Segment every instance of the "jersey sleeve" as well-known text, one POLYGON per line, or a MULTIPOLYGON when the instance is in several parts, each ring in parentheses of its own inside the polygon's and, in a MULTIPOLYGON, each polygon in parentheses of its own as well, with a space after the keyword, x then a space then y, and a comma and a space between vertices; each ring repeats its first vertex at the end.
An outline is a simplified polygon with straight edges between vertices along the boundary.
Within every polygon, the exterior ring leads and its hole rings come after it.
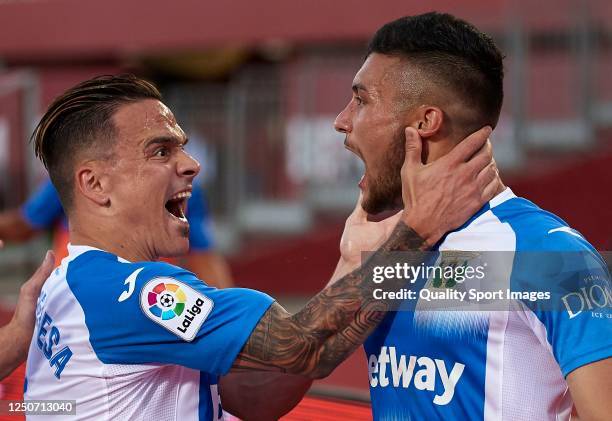
POLYGON ((610 274, 603 258, 584 240, 567 238, 557 239, 556 246, 547 248, 556 250, 538 254, 537 262, 530 266, 535 267, 531 274, 548 278, 552 301, 544 308, 534 308, 534 314, 545 327, 547 340, 564 376, 582 366, 601 360, 612 357, 612 290, 610 282, 610 274))
POLYGON ((39 229, 49 228, 53 223, 63 216, 63 209, 56 190, 51 181, 48 180, 42 185, 30 196, 21 209, 22 214, 27 223, 34 228, 39 229))
POLYGON ((189 237, 191 250, 198 251, 207 251, 214 247, 213 237, 208 207, 205 194, 201 186, 195 185, 192 192, 192 196, 189 200, 186 215, 190 225, 190 230, 189 237))
POLYGON ((77 280, 95 277, 96 265, 78 265, 89 269, 74 272, 67 279, 72 290, 84 310, 86 324, 90 332, 90 342, 99 359, 106 364, 147 364, 152 363, 175 364, 218 375, 227 373, 256 325, 272 303, 272 298, 258 291, 236 288, 221 290, 207 286, 190 272, 165 263, 147 263, 138 264, 111 263, 109 267, 118 268, 113 270, 112 279, 99 287, 77 280))

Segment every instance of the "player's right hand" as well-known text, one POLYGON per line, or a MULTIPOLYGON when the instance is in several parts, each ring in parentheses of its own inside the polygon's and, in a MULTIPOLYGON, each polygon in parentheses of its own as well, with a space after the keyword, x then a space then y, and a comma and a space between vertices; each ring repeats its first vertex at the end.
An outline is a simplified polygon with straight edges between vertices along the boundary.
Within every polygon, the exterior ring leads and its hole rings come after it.
POLYGON ((422 164, 422 141, 417 131, 410 127, 405 128, 406 144, 406 154, 401 172, 404 209, 402 217, 403 222, 412 228, 426 241, 429 246, 433 246, 445 233, 462 225, 498 192, 502 186, 492 154, 492 147, 488 139, 492 128, 485 126, 456 145, 448 154, 429 164, 422 164))
POLYGON ((352 271, 362 264, 361 253, 367 251, 373 251, 379 248, 389 236, 399 221, 401 216, 401 211, 380 221, 369 221, 367 212, 362 207, 363 192, 360 192, 359 198, 353 211, 346 221, 340 244, 340 248, 342 263, 347 267, 343 270, 343 274, 352 271))

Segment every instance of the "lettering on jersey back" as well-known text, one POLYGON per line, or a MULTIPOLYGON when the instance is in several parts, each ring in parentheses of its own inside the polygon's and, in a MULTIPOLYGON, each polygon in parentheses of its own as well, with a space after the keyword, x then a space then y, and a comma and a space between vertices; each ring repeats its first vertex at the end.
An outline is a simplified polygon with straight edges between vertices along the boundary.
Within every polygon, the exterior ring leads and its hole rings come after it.
POLYGON ((213 302, 207 297, 188 285, 174 278, 164 277, 157 277, 146 283, 141 290, 140 301, 142 311, 148 318, 182 339, 189 342, 195 338, 200 328, 212 310, 213 302))
POLYGON ((60 331, 57 327, 52 325, 53 321, 51 317, 45 312, 40 319, 36 340, 37 345, 45 357, 49 362, 50 366, 55 368, 54 374, 56 378, 61 379, 61 375, 73 354, 68 346, 61 347, 60 342, 61 336, 60 331))

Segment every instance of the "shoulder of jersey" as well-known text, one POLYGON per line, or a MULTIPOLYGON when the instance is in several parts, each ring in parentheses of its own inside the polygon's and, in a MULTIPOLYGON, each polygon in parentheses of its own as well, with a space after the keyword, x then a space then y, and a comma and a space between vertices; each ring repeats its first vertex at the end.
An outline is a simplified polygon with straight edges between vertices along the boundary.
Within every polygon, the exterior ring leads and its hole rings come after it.
POLYGON ((213 303, 201 290, 200 286, 204 288, 192 273, 164 262, 141 262, 131 263, 119 260, 114 254, 101 251, 89 251, 76 258, 69 266, 67 280, 83 305, 89 309, 97 312, 97 308, 114 308, 114 314, 126 317, 139 317, 143 315, 172 333, 187 341, 193 340, 200 327, 212 309, 213 303))
POLYGON ((163 262, 129 262, 121 259, 111 253, 99 250, 91 250, 80 255, 68 264, 68 273, 82 276, 87 275, 94 280, 102 279, 105 281, 124 278, 124 273, 133 271, 136 269, 146 269, 146 273, 153 274, 157 273, 161 275, 180 274, 178 273, 190 274, 185 269, 163 262))
POLYGON ((563 220, 554 214, 544 210, 524 198, 516 197, 501 204, 493 209, 494 214, 503 222, 510 224, 521 244, 521 248, 536 251, 595 251, 579 231, 572 228, 563 220))
POLYGON ((109 295, 113 297, 121 297, 120 302, 125 300, 133 294, 137 286, 157 276, 165 276, 179 278, 193 276, 190 272, 164 262, 137 262, 133 263, 122 260, 113 254, 97 250, 93 250, 83 253, 68 264, 66 274, 67 280, 71 286, 89 290, 94 289, 101 299, 109 295), (130 296, 125 296, 128 291, 130 296))

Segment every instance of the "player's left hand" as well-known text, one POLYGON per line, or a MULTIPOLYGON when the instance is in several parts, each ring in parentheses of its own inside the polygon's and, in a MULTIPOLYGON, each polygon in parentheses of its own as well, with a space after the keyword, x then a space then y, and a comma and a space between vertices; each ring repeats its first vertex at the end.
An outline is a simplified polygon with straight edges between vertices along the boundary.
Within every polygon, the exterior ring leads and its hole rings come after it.
POLYGON ((11 324, 11 328, 14 333, 16 338, 25 338, 27 344, 29 344, 35 324, 35 314, 37 302, 42 286, 53 270, 55 262, 55 257, 53 251, 48 251, 41 265, 31 277, 21 287, 16 309, 11 324))

